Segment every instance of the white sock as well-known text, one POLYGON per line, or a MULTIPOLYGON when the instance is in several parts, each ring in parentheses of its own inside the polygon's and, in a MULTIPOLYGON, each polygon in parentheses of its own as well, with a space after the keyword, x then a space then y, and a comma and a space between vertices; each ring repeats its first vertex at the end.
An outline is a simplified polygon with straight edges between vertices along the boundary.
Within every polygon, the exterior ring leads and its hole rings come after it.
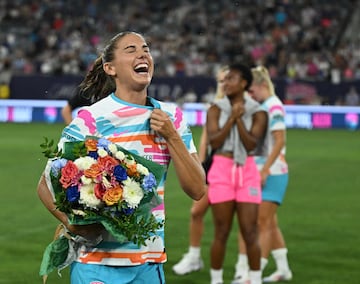
POLYGON ((250 270, 249 274, 250 278, 250 283, 253 284, 262 284, 262 274, 261 270, 257 270, 257 271, 250 270))
POLYGON ((219 283, 223 283, 223 269, 217 269, 219 270, 213 269, 211 267, 210 271, 211 281, 212 284, 215 283, 213 284, 219 283))
POLYGON ((235 266, 235 274, 234 278, 242 277, 246 277, 247 273, 248 275, 249 267, 248 262, 248 258, 246 254, 238 254, 238 258, 237 262, 235 266))
POLYGON ((268 263, 268 259, 266 258, 261 257, 261 271, 263 271, 268 263))
POLYGON ((240 254, 242 253, 238 254, 238 258, 237 263, 238 266, 248 266, 248 259, 247 254, 240 254))
POLYGON ((200 256, 201 248, 199 247, 190 246, 189 249, 189 253, 192 257, 196 258, 200 258, 200 256))
POLYGON ((290 270, 287 257, 287 252, 288 252, 287 248, 281 248, 279 249, 273 250, 272 253, 273 256, 276 264, 277 270, 282 271, 288 271, 290 270))

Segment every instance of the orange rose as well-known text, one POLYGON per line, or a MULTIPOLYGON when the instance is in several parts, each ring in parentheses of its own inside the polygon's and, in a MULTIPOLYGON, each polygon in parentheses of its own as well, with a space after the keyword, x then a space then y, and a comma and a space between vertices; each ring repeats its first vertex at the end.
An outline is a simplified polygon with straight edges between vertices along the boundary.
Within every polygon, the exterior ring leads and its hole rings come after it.
POLYGON ((141 176, 140 175, 138 171, 137 172, 137 167, 136 163, 135 163, 131 165, 127 165, 128 168, 127 171, 128 176, 137 177, 141 176))
POLYGON ((120 187, 114 187, 116 188, 111 188, 107 190, 103 196, 103 200, 106 204, 106 205, 110 206, 115 204, 119 202, 122 197, 123 189, 120 187))
POLYGON ((102 175, 102 167, 98 164, 94 164, 90 166, 90 168, 84 171, 84 174, 86 177, 95 179, 102 175))
POLYGON ((109 172, 113 171, 113 169, 116 165, 120 164, 119 163, 116 159, 111 156, 108 155, 104 157, 99 157, 98 159, 98 163, 100 167, 104 170, 109 173, 109 172))
POLYGON ((97 151, 97 140, 92 139, 88 139, 86 140, 85 141, 85 145, 87 149, 88 152, 93 151, 97 151))

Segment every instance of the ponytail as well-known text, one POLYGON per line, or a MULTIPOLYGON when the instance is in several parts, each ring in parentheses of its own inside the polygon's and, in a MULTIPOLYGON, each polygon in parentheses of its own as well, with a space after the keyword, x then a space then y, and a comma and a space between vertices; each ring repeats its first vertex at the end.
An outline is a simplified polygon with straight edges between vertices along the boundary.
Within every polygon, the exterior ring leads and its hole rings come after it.
POLYGON ((99 100, 105 97, 111 93, 115 91, 116 87, 114 80, 111 76, 107 75, 103 69, 102 56, 99 56, 94 62, 92 69, 89 71, 83 81, 79 84, 80 91, 84 93, 89 98, 94 102, 99 100))
POLYGON ((265 84, 268 88, 270 95, 275 95, 275 90, 274 86, 270 77, 270 75, 266 67, 262 66, 259 66, 251 69, 253 77, 253 83, 257 85, 265 84))

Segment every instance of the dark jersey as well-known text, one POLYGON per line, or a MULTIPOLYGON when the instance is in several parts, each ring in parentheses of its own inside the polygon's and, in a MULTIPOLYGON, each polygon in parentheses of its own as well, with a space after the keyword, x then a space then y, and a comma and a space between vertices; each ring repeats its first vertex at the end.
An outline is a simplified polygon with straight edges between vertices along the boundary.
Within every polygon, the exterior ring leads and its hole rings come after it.
POLYGON ((78 87, 74 96, 73 96, 68 100, 68 104, 69 104, 72 110, 84 106, 88 106, 95 102, 89 96, 86 92, 80 91, 79 87, 78 87))

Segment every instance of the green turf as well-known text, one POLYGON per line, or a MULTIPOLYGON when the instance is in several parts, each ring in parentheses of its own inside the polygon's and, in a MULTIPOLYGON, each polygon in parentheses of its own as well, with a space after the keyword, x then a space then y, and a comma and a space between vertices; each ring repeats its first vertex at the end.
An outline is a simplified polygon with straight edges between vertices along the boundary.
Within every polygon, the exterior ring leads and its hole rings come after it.
MULTIPOLYGON (((279 221, 288 245, 290 262, 294 275, 292 283, 297 284, 358 284, 360 280, 359 259, 360 252, 359 243, 360 223, 357 219, 360 212, 359 192, 360 188, 360 132, 352 132, 344 130, 298 130, 290 129, 288 133, 288 159, 290 170, 290 183, 284 205, 279 209, 279 221)), ((0 219, 1 217, 0 283, 41 283, 38 272, 43 250, 51 240, 57 222, 45 209, 38 199, 36 192, 36 185, 45 163, 39 144, 43 142, 44 136, 57 140, 63 125, 35 124, 0 124, 1 137, 0 142, 0 179, 2 189, 0 219)), ((211 212, 206 215, 206 229, 203 241, 202 253, 206 266, 205 270, 181 277, 173 274, 171 268, 181 257, 188 247, 188 224, 191 201, 180 189, 172 169, 169 174, 166 190, 167 221, 166 219, 166 243, 169 260, 165 266, 167 282, 173 284, 209 283, 209 249, 212 238, 211 212)), ((224 270, 225 283, 230 283, 237 254, 236 224, 229 239, 224 270)), ((55 272, 50 275, 48 284, 69 283, 67 268, 60 279, 55 272)), ((193 128, 194 136, 197 143, 200 133, 200 128, 193 128)), ((271 260, 264 274, 270 273, 274 266, 271 260)))

